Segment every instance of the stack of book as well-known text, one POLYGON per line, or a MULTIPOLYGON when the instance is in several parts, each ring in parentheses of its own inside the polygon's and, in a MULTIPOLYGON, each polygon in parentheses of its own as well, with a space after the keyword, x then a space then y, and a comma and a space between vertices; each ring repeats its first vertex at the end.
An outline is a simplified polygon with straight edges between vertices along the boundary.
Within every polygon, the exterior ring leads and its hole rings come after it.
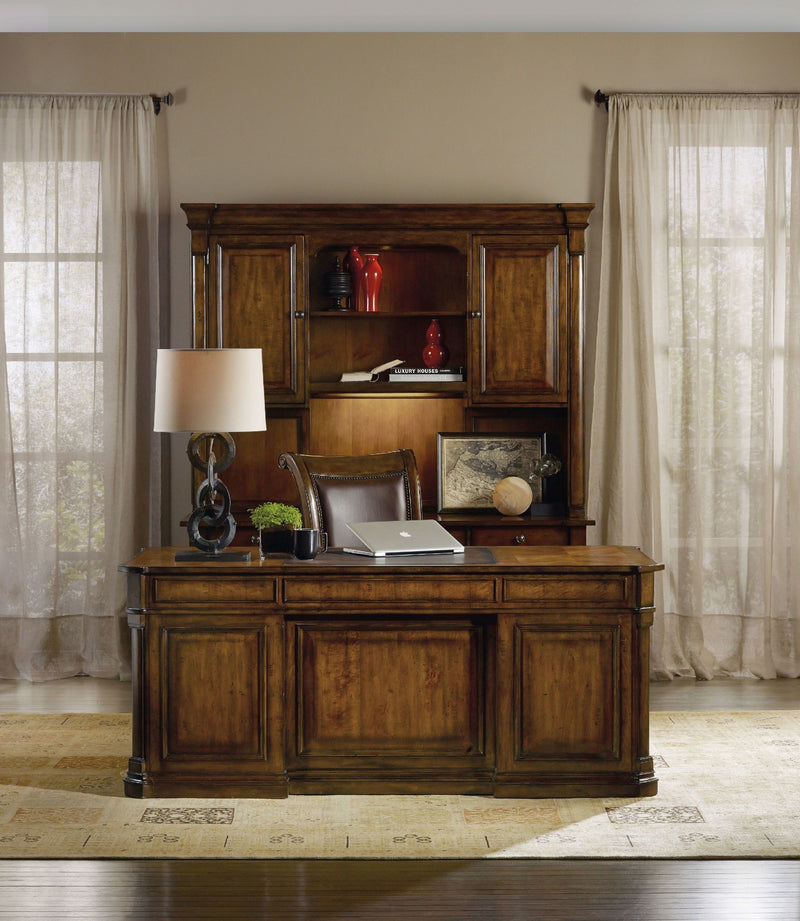
POLYGON ((455 382, 464 381, 464 367, 452 368, 409 367, 404 366, 392 368, 389 372, 388 377, 389 382, 416 382, 420 381, 435 382, 455 382))

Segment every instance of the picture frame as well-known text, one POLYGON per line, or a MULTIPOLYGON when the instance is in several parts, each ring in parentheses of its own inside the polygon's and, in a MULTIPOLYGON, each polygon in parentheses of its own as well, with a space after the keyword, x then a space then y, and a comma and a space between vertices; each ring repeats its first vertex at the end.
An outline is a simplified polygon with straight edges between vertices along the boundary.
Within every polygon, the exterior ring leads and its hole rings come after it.
POLYGON ((532 503, 542 502, 542 486, 539 477, 529 478, 531 463, 540 458, 543 452, 544 435, 540 433, 455 433, 440 432, 437 436, 437 503, 439 512, 494 511, 493 491, 498 482, 507 476, 518 476, 530 483, 533 492, 532 503))

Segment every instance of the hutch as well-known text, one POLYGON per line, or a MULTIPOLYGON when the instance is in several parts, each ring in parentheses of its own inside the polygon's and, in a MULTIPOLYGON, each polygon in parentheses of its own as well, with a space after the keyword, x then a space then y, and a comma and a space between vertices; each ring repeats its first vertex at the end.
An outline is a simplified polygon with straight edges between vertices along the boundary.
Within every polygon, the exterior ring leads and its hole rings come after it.
POLYGON ((260 347, 263 351, 268 431, 236 434, 237 458, 226 474, 243 543, 251 537, 247 509, 266 500, 295 502, 295 489, 289 473, 278 468, 277 459, 282 450, 319 454, 361 454, 411 447, 418 461, 425 509, 466 544, 585 544, 586 525, 582 393, 584 286, 584 235, 592 204, 281 205, 281 204, 182 204, 191 234, 194 347, 260 347), (545 434, 549 450, 562 460, 562 470, 552 482, 558 512, 550 517, 502 516, 492 510, 437 513, 437 434, 442 432, 545 434), (386 381, 341 382, 343 372, 369 370, 393 359, 420 366, 430 320, 437 319, 449 354, 448 365, 464 368, 464 381, 386 381), (383 273, 376 312, 337 309, 327 290, 326 277, 355 245, 361 253, 376 253, 383 273))

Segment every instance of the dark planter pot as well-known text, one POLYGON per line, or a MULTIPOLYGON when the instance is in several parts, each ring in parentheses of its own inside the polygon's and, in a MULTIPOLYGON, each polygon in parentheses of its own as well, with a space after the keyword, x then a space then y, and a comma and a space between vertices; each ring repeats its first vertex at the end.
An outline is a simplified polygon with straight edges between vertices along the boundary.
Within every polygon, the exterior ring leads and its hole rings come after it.
POLYGON ((261 554, 276 553, 293 554, 293 528, 287 528, 277 527, 264 529, 258 532, 258 541, 261 554))

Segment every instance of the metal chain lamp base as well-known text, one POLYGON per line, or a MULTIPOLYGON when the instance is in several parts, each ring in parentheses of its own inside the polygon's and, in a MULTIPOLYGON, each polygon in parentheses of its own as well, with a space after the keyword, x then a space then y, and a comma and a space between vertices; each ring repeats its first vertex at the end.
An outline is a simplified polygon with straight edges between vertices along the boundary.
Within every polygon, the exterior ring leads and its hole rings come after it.
POLYGON ((198 489, 195 506, 189 518, 187 526, 190 544, 197 550, 178 551, 175 556, 176 561, 198 560, 249 561, 251 557, 251 550, 225 550, 231 544, 236 532, 236 523, 231 511, 231 501, 228 489, 217 476, 217 472, 228 468, 235 456, 235 445, 230 433, 197 433, 192 435, 187 446, 187 454, 193 467, 207 474, 198 489), (201 532, 201 526, 213 529, 221 529, 222 533, 216 538, 206 538, 201 532), (215 440, 220 442, 222 449, 221 459, 217 460, 214 450, 215 440))

